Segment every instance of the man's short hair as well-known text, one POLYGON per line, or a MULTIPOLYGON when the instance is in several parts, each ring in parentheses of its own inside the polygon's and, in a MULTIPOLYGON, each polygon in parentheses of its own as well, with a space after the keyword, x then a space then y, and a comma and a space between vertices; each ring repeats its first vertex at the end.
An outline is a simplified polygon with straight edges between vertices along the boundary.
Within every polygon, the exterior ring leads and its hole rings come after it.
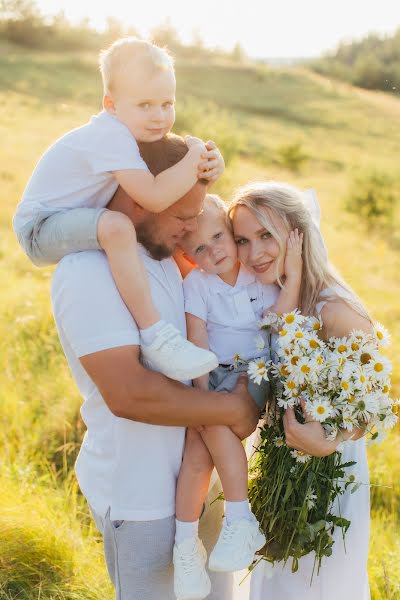
POLYGON ((103 82, 104 94, 114 94, 119 83, 129 77, 129 71, 136 66, 141 65, 152 75, 157 72, 171 69, 172 71, 174 67, 173 59, 165 49, 157 46, 149 41, 130 36, 118 39, 105 50, 101 51, 99 57, 99 64, 103 82))
MULTIPOLYGON (((141 156, 147 165, 151 173, 155 176, 178 163, 188 153, 188 147, 184 139, 180 136, 175 134, 169 133, 160 140, 153 142, 139 142, 138 144, 141 156)), ((199 179, 198 181, 206 186, 209 183, 207 179, 199 179)))

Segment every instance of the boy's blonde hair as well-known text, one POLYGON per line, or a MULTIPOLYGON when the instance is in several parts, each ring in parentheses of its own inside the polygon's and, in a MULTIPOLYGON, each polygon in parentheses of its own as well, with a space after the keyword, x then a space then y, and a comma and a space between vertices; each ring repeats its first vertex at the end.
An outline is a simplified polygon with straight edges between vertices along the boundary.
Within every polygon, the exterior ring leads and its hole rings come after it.
POLYGON ((244 206, 253 213, 260 225, 272 234, 279 246, 279 257, 283 257, 286 250, 285 244, 276 228, 271 221, 268 209, 281 218, 288 231, 298 228, 299 232, 303 232, 303 265, 299 307, 304 315, 316 315, 316 305, 323 300, 335 300, 339 298, 364 317, 370 320, 368 313, 352 289, 347 285, 328 260, 326 251, 322 244, 320 236, 303 199, 302 192, 289 184, 278 182, 270 181, 264 182, 251 183, 239 188, 236 192, 228 210, 228 215, 231 219, 238 206, 244 206), (343 296, 333 289, 329 296, 321 295, 325 289, 340 287, 344 292, 343 296))
POLYGON ((125 37, 117 40, 106 49, 101 51, 99 57, 99 64, 103 82, 104 94, 114 94, 120 80, 129 77, 129 71, 135 63, 149 70, 151 75, 159 71, 169 70, 174 68, 173 60, 166 49, 157 46, 151 42, 146 40, 142 40, 135 37, 125 37))

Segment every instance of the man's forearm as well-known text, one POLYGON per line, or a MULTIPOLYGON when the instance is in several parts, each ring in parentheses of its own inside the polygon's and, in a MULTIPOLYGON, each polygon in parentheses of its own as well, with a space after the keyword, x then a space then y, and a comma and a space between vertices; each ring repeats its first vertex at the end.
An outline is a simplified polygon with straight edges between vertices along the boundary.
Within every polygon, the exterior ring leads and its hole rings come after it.
POLYGON ((190 387, 169 379, 162 374, 145 369, 138 360, 138 348, 134 346, 106 350, 82 357, 81 363, 98 388, 109 408, 117 416, 141 422, 159 425, 184 426, 213 425, 225 425, 230 426, 239 422, 243 412, 243 405, 235 394, 223 394, 190 387))

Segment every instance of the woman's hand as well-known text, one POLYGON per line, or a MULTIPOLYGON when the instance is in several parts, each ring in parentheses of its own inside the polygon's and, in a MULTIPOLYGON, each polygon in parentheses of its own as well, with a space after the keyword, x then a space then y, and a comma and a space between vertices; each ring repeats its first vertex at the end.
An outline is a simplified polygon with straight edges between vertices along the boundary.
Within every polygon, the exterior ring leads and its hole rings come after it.
POLYGON ((294 277, 300 278, 301 277, 303 261, 302 260, 302 255, 303 233, 299 233, 297 228, 290 232, 287 241, 287 247, 284 266, 285 277, 290 279, 294 277))
POLYGON ((203 160, 199 165, 199 178, 204 178, 210 181, 210 183, 215 182, 223 174, 225 167, 224 159, 222 155, 214 141, 210 140, 205 143, 207 151, 201 155, 203 160))
POLYGON ((299 423, 296 418, 295 413, 293 408, 288 408, 283 417, 283 421, 285 432, 286 442, 288 446, 308 455, 319 457, 327 456, 333 453, 336 449, 341 440, 337 440, 331 441, 326 439, 325 431, 320 423, 316 421, 308 421, 303 424, 299 423))

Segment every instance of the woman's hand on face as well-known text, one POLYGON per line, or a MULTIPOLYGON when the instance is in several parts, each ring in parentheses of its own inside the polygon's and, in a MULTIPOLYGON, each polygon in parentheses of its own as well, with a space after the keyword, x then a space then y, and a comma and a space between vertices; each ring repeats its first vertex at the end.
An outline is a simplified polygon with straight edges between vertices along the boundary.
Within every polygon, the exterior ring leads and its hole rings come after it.
POLYGON ((308 455, 319 457, 328 456, 335 451, 339 441, 331 441, 326 439, 325 431, 320 423, 316 421, 307 421, 303 424, 299 423, 296 418, 295 413, 293 408, 288 408, 283 416, 283 420, 286 442, 288 446, 308 455))
POLYGON ((299 233, 297 228, 290 232, 288 237, 284 267, 286 278, 301 277, 303 261, 302 259, 302 255, 303 233, 299 233))

